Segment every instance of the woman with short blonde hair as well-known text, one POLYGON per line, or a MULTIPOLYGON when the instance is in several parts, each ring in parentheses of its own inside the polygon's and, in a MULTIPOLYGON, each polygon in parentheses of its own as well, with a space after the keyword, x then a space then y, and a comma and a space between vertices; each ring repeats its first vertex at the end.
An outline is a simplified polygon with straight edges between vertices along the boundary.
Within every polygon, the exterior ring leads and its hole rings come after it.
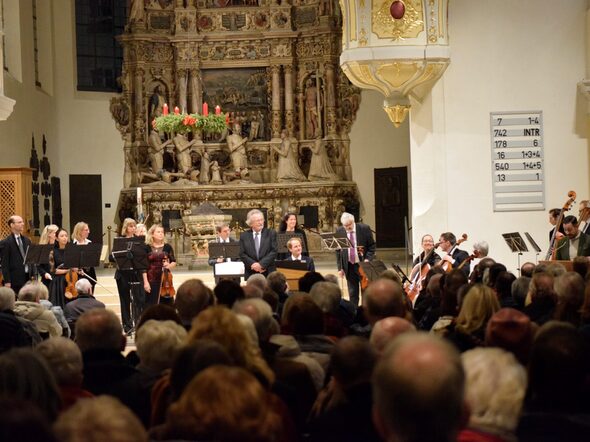
MULTIPOLYGON (((86 222, 81 221, 75 224, 71 235, 72 243, 79 245, 86 245, 92 242, 88 238, 90 233, 89 226, 86 222)), ((88 279, 92 285, 92 291, 94 294, 94 288, 96 284, 96 272, 94 267, 83 268, 79 277, 88 279)))
MULTIPOLYGON (((39 245, 54 245, 55 247, 56 242, 57 234, 59 227, 53 224, 48 224, 50 225, 45 226, 43 230, 39 241, 39 245)), ((41 280, 45 286, 49 289, 51 282, 52 278, 51 273, 51 263, 45 264, 39 264, 38 268, 41 280)), ((49 261, 51 262, 53 259, 53 251, 50 252, 49 261)))
POLYGON ((146 292, 146 308, 157 303, 173 304, 173 297, 167 296, 160 296, 160 291, 164 270, 171 271, 176 265, 176 261, 172 247, 166 241, 163 225, 155 224, 150 227, 147 233, 145 242, 148 246, 148 261, 149 267, 146 274, 144 272, 144 289, 146 292))

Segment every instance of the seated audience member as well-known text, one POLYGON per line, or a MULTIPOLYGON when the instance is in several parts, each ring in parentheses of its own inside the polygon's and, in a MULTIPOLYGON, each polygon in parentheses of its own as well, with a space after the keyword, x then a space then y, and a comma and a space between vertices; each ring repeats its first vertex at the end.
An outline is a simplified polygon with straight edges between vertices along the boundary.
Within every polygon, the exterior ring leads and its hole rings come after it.
POLYGON ((411 321, 412 319, 411 312, 406 301, 401 285, 391 280, 385 279, 378 279, 372 282, 366 290, 363 297, 363 312, 368 322, 372 327, 378 320, 392 316, 401 317, 411 321))
POLYGON ((151 434, 153 440, 213 440, 221 442, 259 442, 285 440, 286 435, 279 415, 276 411, 274 397, 268 393, 251 373, 239 367, 216 366, 207 368, 196 376, 190 383, 178 401, 171 405, 164 425, 158 429, 158 434, 151 434))
POLYGON ((553 317, 557 300, 557 296, 554 290, 554 277, 547 273, 535 273, 530 284, 527 299, 530 299, 530 304, 525 307, 523 311, 533 321, 539 325, 542 325, 553 317))
POLYGON ((83 374, 83 364, 81 352, 79 348, 72 340, 62 337, 55 337, 44 341, 35 347, 35 351, 39 353, 47 363, 56 381, 59 388, 62 404, 62 411, 68 409, 80 399, 94 397, 91 393, 82 388, 83 374))
POLYGON ((413 442, 440 441, 448 442, 455 441, 459 432, 469 420, 468 408, 464 396, 464 383, 465 377, 459 353, 452 345, 435 336, 422 333, 408 333, 399 337, 389 346, 377 365, 373 374, 373 397, 374 401, 373 416, 376 427, 383 440, 413 442))
POLYGON ((426 278, 428 282, 424 282, 425 285, 414 306, 414 317, 420 330, 429 331, 440 316, 442 288, 444 284, 445 275, 442 273, 431 273, 431 271, 439 269, 439 267, 435 267, 429 271, 426 278))
POLYGON ((467 287, 467 279, 463 273, 455 269, 445 275, 442 290, 440 310, 440 316, 432 326, 431 331, 440 336, 445 336, 453 329, 455 320, 458 314, 460 307, 460 292, 463 287, 467 287))
POLYGON ((512 283, 517 279, 512 273, 508 272, 501 272, 497 275, 495 284, 493 288, 497 295, 499 303, 502 308, 506 307, 513 308, 516 306, 516 302, 514 300, 512 296, 512 283))
POLYGON ((587 342, 578 330, 570 324, 550 320, 540 328, 533 344, 529 365, 529 390, 524 412, 517 431, 518 440, 523 442, 536 441, 583 441, 590 440, 590 416, 587 398, 588 396, 586 380, 590 371, 588 360, 589 351, 587 342))
POLYGON ((180 325, 183 325, 180 317, 177 312, 172 306, 164 304, 157 304, 149 307, 144 310, 139 320, 136 328, 136 332, 140 329, 143 324, 150 320, 165 321, 169 320, 174 322, 180 325))
POLYGON ((406 319, 398 317, 390 317, 379 320, 375 323, 370 336, 370 343, 378 356, 381 356, 385 350, 386 346, 398 336, 404 333, 416 331, 416 327, 406 319))
MULTIPOLYGON (((566 273, 568 271, 567 270, 564 265, 558 262, 553 262, 549 264, 548 264, 545 271, 549 274, 554 278, 556 278, 566 273)), ((535 273, 537 273, 536 270, 535 273)))
POLYGON ((3 411, 0 414, 0 440, 4 441, 23 442, 58 442, 54 434, 47 418, 37 406, 26 400, 16 399, 0 398, 0 409, 3 411))
POLYGON ((174 305, 185 329, 190 330, 192 320, 202 311, 216 302, 212 291, 199 279, 194 278, 185 281, 177 288, 174 305))
POLYGON ((72 331, 75 331, 75 326, 77 321, 82 314, 92 309, 99 308, 105 309, 105 305, 100 301, 96 300, 93 294, 93 287, 89 280, 85 279, 80 279, 76 282, 75 286, 78 296, 72 301, 68 302, 64 308, 65 317, 72 331))
POLYGON ((478 284, 473 286, 468 290, 456 320, 454 330, 449 333, 446 337, 455 344, 460 352, 463 352, 471 349, 483 345, 487 323, 494 313, 500 309, 496 294, 491 288, 482 284, 478 284))
POLYGON ((531 277, 521 276, 512 282, 511 288, 512 296, 515 303, 514 308, 521 311, 524 309, 526 297, 530 287, 531 277))
POLYGON ((421 283, 421 289, 418 295, 414 300, 413 305, 413 317, 415 322, 419 323, 427 310, 428 310, 433 303, 435 308, 440 306, 440 289, 436 290, 437 298, 433 298, 432 294, 428 291, 428 287, 432 278, 436 275, 439 275, 437 280, 440 281, 441 276, 446 273, 440 266, 436 266, 429 269, 421 283))
POLYGON ((370 344, 364 339, 353 335, 342 339, 337 343, 331 355, 330 364, 332 375, 331 381, 318 398, 314 407, 314 413, 308 428, 309 440, 314 441, 334 440, 355 442, 360 441, 381 441, 372 421, 372 405, 371 376, 378 357, 370 344), (354 422, 354 425, 342 425, 347 422, 354 422))
POLYGON ((14 309, 15 314, 34 323, 38 331, 42 338, 62 336, 63 330, 59 324, 53 312, 44 308, 40 303, 39 292, 35 286, 31 285, 24 285, 19 293, 18 300, 15 304, 14 309))
POLYGON ((256 274, 253 274, 248 278, 246 282, 246 286, 252 286, 256 287, 262 291, 267 287, 267 281, 265 276, 259 273, 254 273, 256 274))
POLYGON ((158 379, 164 375, 165 370, 170 369, 175 358, 184 343, 187 334, 185 328, 173 321, 166 321, 148 320, 137 332, 135 341, 137 348, 137 354, 139 358, 139 363, 136 367, 139 373, 140 389, 139 393, 142 397, 143 407, 137 411, 138 416, 145 426, 149 427, 151 416, 151 409, 150 404, 152 388, 158 379))
POLYGON ((0 398, 26 400, 36 405, 51 423, 56 419, 61 405, 60 396, 57 384, 47 364, 43 358, 31 349, 21 348, 11 350, 0 355, 0 398))
POLYGON ((462 360, 465 373, 465 397, 471 412, 468 427, 459 433, 458 442, 504 441, 508 442, 516 439, 514 434, 518 423, 527 387, 527 378, 525 369, 511 354, 498 348, 477 348, 463 353, 462 360))
POLYGON ((522 277, 526 277, 531 278, 536 267, 534 263, 530 262, 525 262, 525 263, 521 265, 520 272, 520 276, 522 277))
MULTIPOLYGON (((171 370, 157 381, 152 390, 151 402, 152 406, 151 425, 154 426, 163 424, 169 407, 172 403, 178 400, 187 386, 196 375, 208 367, 214 365, 233 365, 234 363, 232 359, 221 345, 211 340, 206 339, 202 339, 196 342, 185 345, 180 349, 177 355, 172 362, 171 370)), ((158 430, 154 429, 156 435, 158 430)))
POLYGON ((222 306, 213 306, 201 312, 194 321, 187 338, 187 343, 193 343, 203 339, 210 339, 220 344, 232 357, 236 365, 245 368, 255 375, 269 388, 274 382, 274 374, 262 357, 259 348, 254 348, 245 328, 240 321, 235 313, 222 306))
POLYGON ((69 338, 71 334, 69 325, 66 320, 63 309, 59 306, 54 306, 49 300, 49 292, 47 288, 44 284, 37 281, 31 281, 24 286, 31 286, 27 289, 30 290, 37 291, 40 300, 40 304, 45 308, 53 312, 55 316, 63 331, 62 335, 69 338))
POLYGON ((580 256, 573 259, 573 271, 577 273, 584 279, 585 279, 588 273, 588 267, 590 263, 589 258, 585 256, 580 256))
POLYGON ((239 284, 232 280, 222 280, 214 287, 214 292, 218 305, 224 305, 231 309, 235 301, 245 298, 245 294, 242 288, 239 284))
POLYGON ((316 282, 324 281, 323 277, 320 273, 316 272, 312 272, 310 271, 300 278, 298 282, 299 284, 299 292, 310 293, 311 289, 316 282))
POLYGON ((503 349, 512 353, 523 366, 527 366, 534 338, 538 327, 535 323, 531 322, 530 318, 520 311, 510 308, 502 308, 493 315, 488 322, 486 330, 485 341, 485 345, 489 347, 498 347, 503 349))
POLYGON ((283 311, 281 326, 284 333, 293 335, 300 347, 302 352, 315 359, 322 367, 326 372, 329 362, 329 356, 334 346, 334 341, 325 335, 325 322, 323 312, 311 298, 309 295, 299 293, 291 296, 288 300, 283 311))
POLYGON ((402 280, 398 273, 395 270, 391 269, 386 269, 379 274, 379 278, 388 279, 398 283, 398 284, 402 285, 402 280))
POLYGON ((496 263, 489 267, 489 269, 486 286, 487 285, 493 288, 495 285, 497 277, 501 272, 506 272, 507 270, 506 266, 500 263, 496 263))
POLYGON ((264 291, 256 284, 251 284, 243 287, 243 291, 246 299, 262 299, 264 294, 264 291))
POLYGON ((487 284, 488 279, 489 275, 489 271, 490 267, 496 263, 495 260, 489 257, 487 257, 480 260, 476 267, 470 276, 470 281, 473 283, 480 283, 487 284))
POLYGON ((554 315, 554 319, 561 321, 568 322, 578 328, 581 324, 581 318, 580 313, 584 300, 585 283, 582 277, 577 272, 568 272, 555 279, 554 283, 554 287, 557 297, 557 302, 554 315))
POLYGON ((148 442, 148 436, 143 426, 134 414, 116 398, 105 396, 81 400, 60 416, 54 427, 54 431, 60 442, 81 442, 98 441, 121 442, 148 442))
POLYGON ((2 353, 16 347, 30 347, 31 343, 20 321, 13 311, 15 302, 15 298, 13 290, 7 287, 0 287, 0 353, 2 353))
POLYGON ((326 326, 325 333, 330 336, 340 337, 344 336, 347 332, 346 324, 350 325, 354 319, 349 310, 340 307, 342 299, 340 288, 336 285, 332 283, 324 281, 320 281, 313 286, 309 294, 312 299, 321 308, 324 313, 326 326))
POLYGON ((269 274, 267 278, 267 283, 270 289, 274 291, 278 296, 279 300, 279 304, 278 313, 280 317, 280 315, 284 304, 289 295, 289 289, 285 275, 278 271, 276 271, 269 274))

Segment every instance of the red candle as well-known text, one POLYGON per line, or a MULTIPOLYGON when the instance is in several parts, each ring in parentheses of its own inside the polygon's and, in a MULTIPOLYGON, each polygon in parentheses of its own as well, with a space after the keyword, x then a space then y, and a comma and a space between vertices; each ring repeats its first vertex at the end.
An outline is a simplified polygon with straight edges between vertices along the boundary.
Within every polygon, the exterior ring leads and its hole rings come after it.
POLYGON ((229 125, 230 117, 229 118, 229 113, 226 113, 226 125, 229 125))
POLYGON ((168 115, 169 113, 169 109, 167 104, 165 103, 164 102, 163 109, 163 115, 168 115))
POLYGON ((216 115, 220 115, 221 113, 221 109, 219 105, 218 104, 215 108, 215 113, 216 115))
POLYGON ((205 101, 202 106, 202 115, 204 116, 208 116, 208 105, 205 101))
POLYGON ((180 111, 178 107, 179 106, 175 106, 174 110, 174 114, 179 115, 180 113, 180 111))

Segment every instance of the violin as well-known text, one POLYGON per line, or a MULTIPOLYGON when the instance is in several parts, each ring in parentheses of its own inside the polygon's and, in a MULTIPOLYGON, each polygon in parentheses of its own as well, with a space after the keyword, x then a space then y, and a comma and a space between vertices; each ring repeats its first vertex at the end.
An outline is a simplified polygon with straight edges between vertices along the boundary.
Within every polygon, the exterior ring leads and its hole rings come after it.
POLYGON ((550 241, 549 248, 546 255, 545 260, 556 260, 556 253, 557 249, 556 245, 557 241, 557 235, 563 221, 565 212, 569 211, 576 197, 576 192, 572 190, 567 193, 568 199, 564 205, 562 209, 559 217, 557 221, 550 241))
MULTIPOLYGON (((166 298, 173 298, 175 295, 175 290, 173 284, 173 280, 171 271, 167 268, 163 267, 162 275, 159 294, 159 298, 163 297, 166 298)), ((163 263, 168 263, 170 259, 166 258, 163 261, 163 263)))
POLYGON ((477 250, 474 250, 473 254, 472 254, 462 262, 460 264, 457 268, 459 270, 461 270, 464 266, 472 261, 476 258, 479 258, 480 254, 481 253, 477 250))
POLYGON ((364 246, 357 246, 357 253, 359 257, 359 262, 358 273, 359 271, 361 290, 363 291, 367 288, 370 282, 368 277, 366 273, 360 264, 364 259, 364 254, 365 250, 364 246))
MULTIPOLYGON (((453 268, 451 263, 447 261, 444 261, 444 262, 441 266, 446 273, 450 272, 453 268)), ((465 233, 463 233, 461 238, 457 240, 456 244, 453 247, 453 249, 468 239, 468 235, 465 233)))
POLYGON ((66 286, 64 295, 66 299, 71 300, 77 298, 78 294, 77 290, 76 290, 75 286, 79 278, 78 272, 69 269, 65 276, 66 286))

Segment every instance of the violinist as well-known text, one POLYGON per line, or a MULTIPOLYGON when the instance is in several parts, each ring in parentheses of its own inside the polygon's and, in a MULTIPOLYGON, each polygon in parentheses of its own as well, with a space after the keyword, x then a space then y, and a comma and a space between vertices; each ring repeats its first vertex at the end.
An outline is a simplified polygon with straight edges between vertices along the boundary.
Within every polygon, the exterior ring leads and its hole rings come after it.
MULTIPOLYGON (((84 222, 78 222, 74 227, 72 234, 72 243, 79 245, 86 245, 91 242, 88 238, 90 232, 88 224, 84 222)), ((81 278, 87 279, 91 282, 93 294, 96 283, 96 273, 94 267, 89 267, 87 268, 83 268, 81 273, 79 272, 81 278)))
MULTIPOLYGON (((304 249, 303 256, 309 256, 308 249, 307 239, 305 231, 298 225, 297 220, 297 215, 292 212, 287 212, 283 217, 279 226, 278 233, 287 233, 296 234, 303 238, 303 245, 304 249)), ((277 259, 281 260, 288 259, 291 253, 277 253, 277 259)))
POLYGON ((66 274, 68 277, 70 285, 74 285, 77 279, 77 269, 70 269, 64 268, 65 249, 69 241, 69 235, 67 231, 63 229, 58 229, 56 236, 55 247, 52 252, 52 257, 50 254, 50 273, 52 277, 49 292, 49 301, 55 306, 65 307, 66 301, 66 274))
MULTIPOLYGON (((465 251, 458 249, 456 236, 451 232, 445 232, 440 235, 439 241, 439 245, 442 251, 446 253, 439 263, 437 265, 445 267, 445 265, 450 266, 454 269, 460 266, 462 262, 469 258, 469 254, 465 251)), ((464 266, 460 269, 467 277, 469 274, 469 266, 464 266)))
MULTIPOLYGON (((58 225, 52 224, 45 226, 40 236, 39 245, 55 245, 57 233, 59 229, 58 225)), ((39 264, 38 267, 39 274, 42 282, 47 288, 49 291, 50 287, 52 278, 51 273, 50 264, 39 264)))
POLYGON ((146 307, 156 304, 160 298, 160 303, 166 303, 171 304, 174 300, 170 297, 160 296, 160 290, 162 283, 162 276, 165 270, 171 271, 176 265, 176 261, 172 247, 166 243, 164 229, 160 224, 154 224, 149 229, 146 236, 146 243, 148 247, 148 261, 149 267, 147 273, 144 273, 144 288, 146 292, 146 307))

